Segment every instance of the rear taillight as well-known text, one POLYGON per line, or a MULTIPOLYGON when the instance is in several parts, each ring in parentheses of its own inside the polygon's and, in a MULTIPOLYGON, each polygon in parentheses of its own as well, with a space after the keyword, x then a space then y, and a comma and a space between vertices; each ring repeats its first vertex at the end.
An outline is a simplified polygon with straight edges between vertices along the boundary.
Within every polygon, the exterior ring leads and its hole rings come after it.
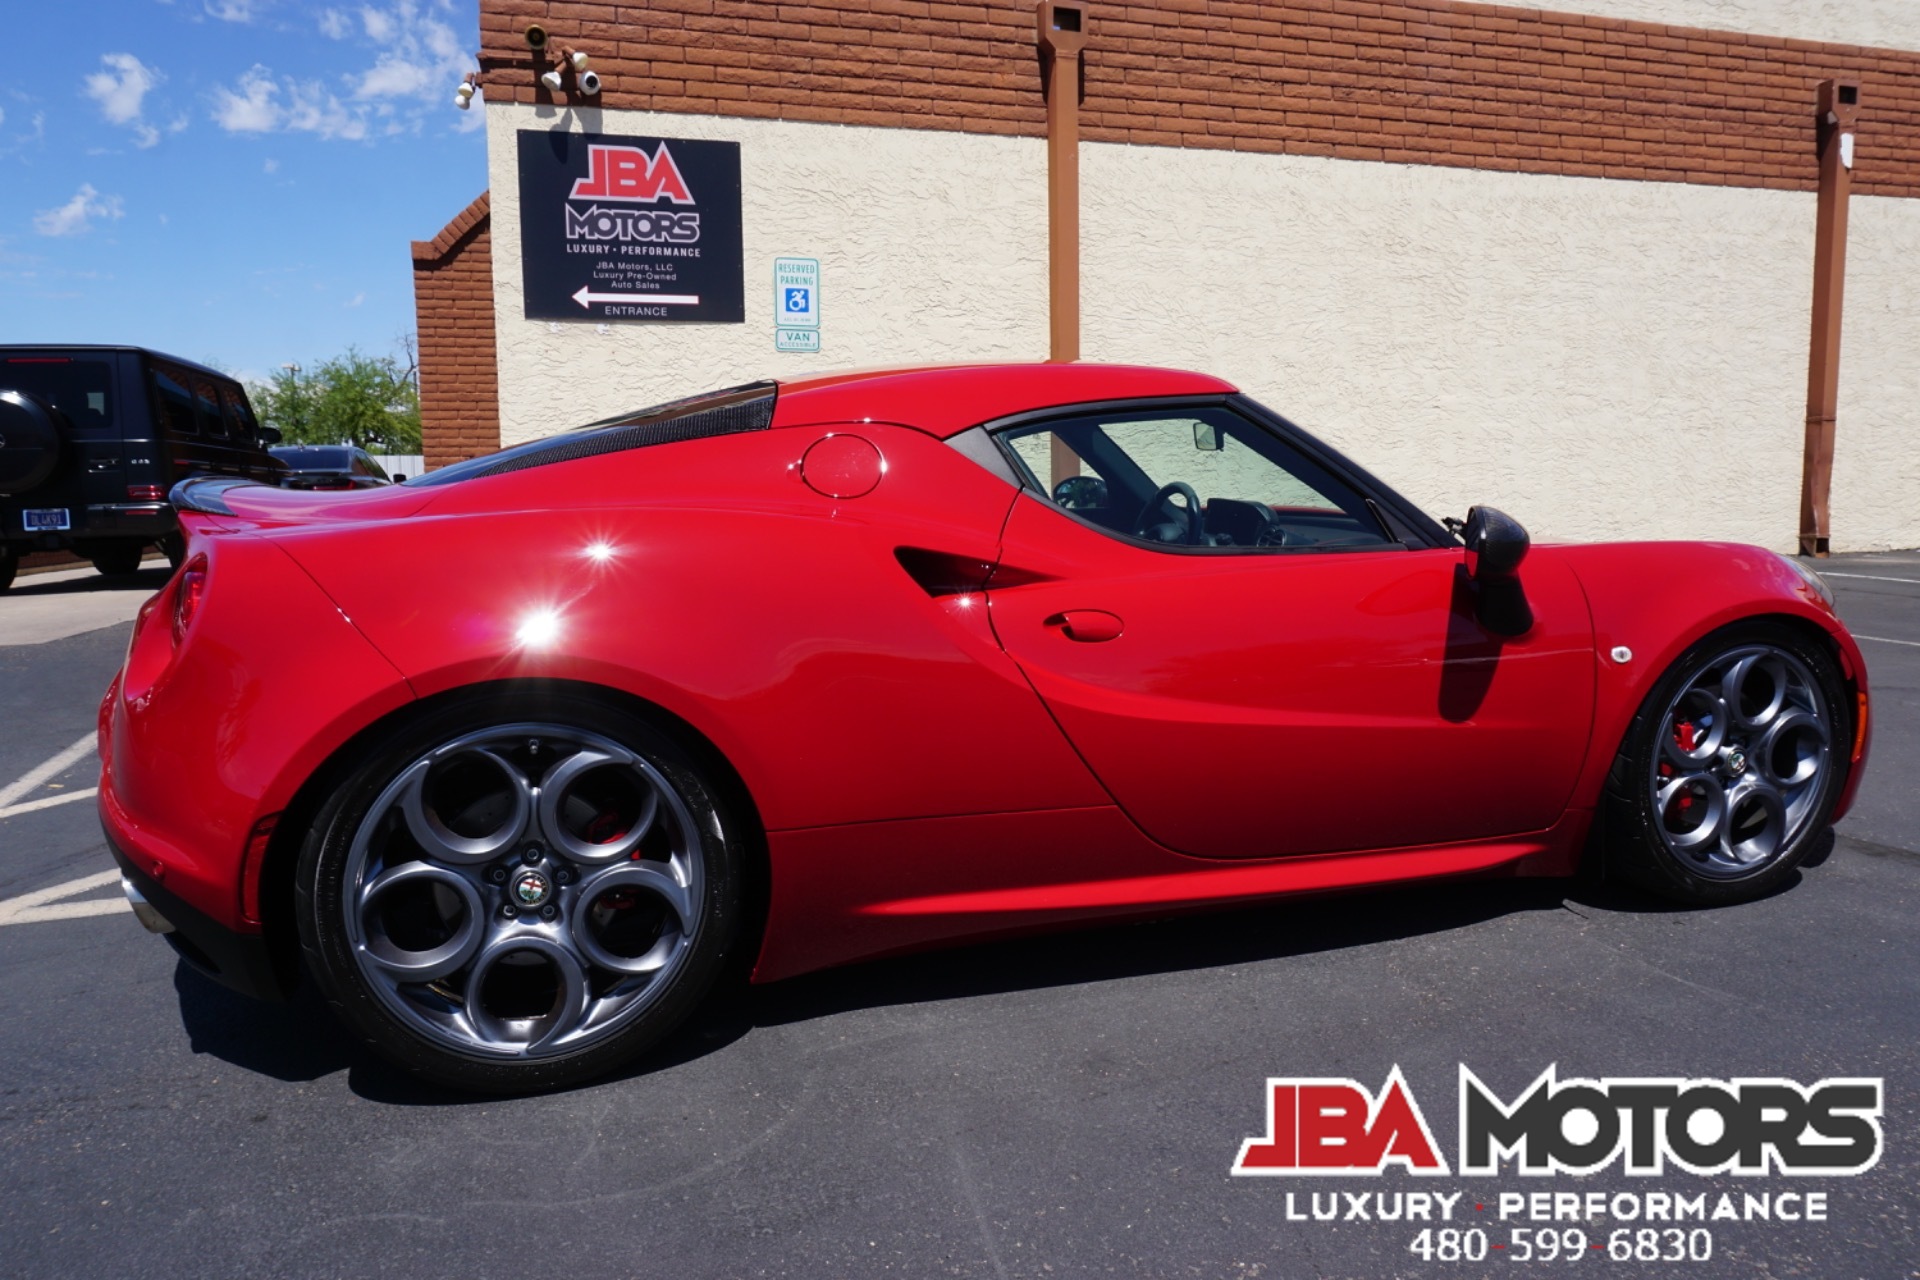
POLYGON ((182 570, 176 589, 173 624, 173 634, 176 645, 182 641, 200 605, 205 592, 207 577, 207 562, 204 554, 193 558, 182 570))
POLYGON ((164 501, 166 496, 165 491, 160 485, 131 485, 126 488, 129 499, 147 501, 164 501))

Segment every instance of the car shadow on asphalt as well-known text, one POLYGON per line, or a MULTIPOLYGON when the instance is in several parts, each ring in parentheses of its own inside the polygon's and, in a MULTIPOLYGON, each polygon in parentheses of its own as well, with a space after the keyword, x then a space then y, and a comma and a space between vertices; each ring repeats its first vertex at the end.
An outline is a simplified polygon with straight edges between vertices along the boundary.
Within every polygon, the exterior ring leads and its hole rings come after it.
MULTIPOLYGON (((1623 884, 1582 879, 1517 879, 1443 882, 1286 900, 1135 922, 1101 924, 875 960, 755 987, 738 977, 719 988, 685 1026, 631 1067, 580 1087, 590 1088, 670 1070, 716 1053, 758 1028, 784 1025, 868 1008, 972 998, 1282 960, 1450 932, 1512 915, 1586 908, 1624 915, 1688 911, 1623 884)), ((308 982, 285 1004, 262 1003, 230 991, 181 962, 174 975, 182 1019, 195 1053, 208 1053, 245 1070, 291 1083, 309 1082, 345 1070, 349 1089, 366 1100, 401 1106, 484 1105, 497 1099, 437 1088, 385 1062, 343 1029, 308 982)))

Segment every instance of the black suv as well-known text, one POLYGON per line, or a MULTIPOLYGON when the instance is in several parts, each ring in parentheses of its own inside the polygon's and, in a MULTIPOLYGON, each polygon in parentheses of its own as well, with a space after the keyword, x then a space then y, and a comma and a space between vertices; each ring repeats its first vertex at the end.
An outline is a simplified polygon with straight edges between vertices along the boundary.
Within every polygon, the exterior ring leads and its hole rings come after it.
POLYGON ((98 346, 0 346, 0 591, 10 585, 21 555, 31 551, 71 549, 109 576, 134 573, 147 546, 155 543, 176 563, 182 551, 176 515, 166 499, 173 484, 189 475, 213 472, 276 482, 286 469, 267 452, 280 433, 259 425, 242 388, 233 378, 191 362, 138 348, 98 346))

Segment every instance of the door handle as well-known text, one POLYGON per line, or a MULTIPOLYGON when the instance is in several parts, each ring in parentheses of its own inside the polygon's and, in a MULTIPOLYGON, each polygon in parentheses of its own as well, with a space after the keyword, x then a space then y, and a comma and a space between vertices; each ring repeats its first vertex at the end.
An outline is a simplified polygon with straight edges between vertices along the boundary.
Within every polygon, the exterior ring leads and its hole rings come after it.
POLYGON ((1102 610, 1071 610, 1056 614, 1045 620, 1048 626, 1058 627, 1068 639, 1080 642, 1103 642, 1118 638, 1123 633, 1124 621, 1117 615, 1102 610))

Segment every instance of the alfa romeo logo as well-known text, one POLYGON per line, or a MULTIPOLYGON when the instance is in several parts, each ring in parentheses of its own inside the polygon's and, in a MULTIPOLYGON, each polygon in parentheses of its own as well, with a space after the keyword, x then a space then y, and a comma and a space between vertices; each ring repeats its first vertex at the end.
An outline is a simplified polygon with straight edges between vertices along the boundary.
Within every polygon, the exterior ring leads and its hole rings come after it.
POLYGON ((1736 747, 1729 751, 1726 762, 1730 773, 1737 775, 1741 774, 1747 769, 1748 759, 1743 749, 1736 747))
POLYGON ((552 893, 551 883, 545 874, 537 870, 527 869, 516 875, 512 882, 512 892, 516 900, 521 906, 531 908, 540 906, 546 902, 552 893))

